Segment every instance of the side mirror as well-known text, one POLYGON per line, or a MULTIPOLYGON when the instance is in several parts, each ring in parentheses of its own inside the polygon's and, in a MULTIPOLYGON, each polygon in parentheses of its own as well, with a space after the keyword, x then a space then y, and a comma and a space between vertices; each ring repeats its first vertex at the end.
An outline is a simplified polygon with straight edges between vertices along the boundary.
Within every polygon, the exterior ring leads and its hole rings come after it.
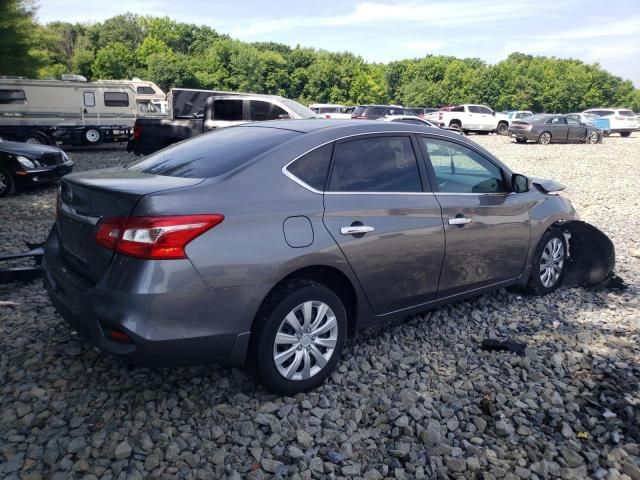
POLYGON ((525 175, 517 174, 513 174, 511 178, 512 188, 515 193, 523 193, 529 191, 529 179, 525 175))

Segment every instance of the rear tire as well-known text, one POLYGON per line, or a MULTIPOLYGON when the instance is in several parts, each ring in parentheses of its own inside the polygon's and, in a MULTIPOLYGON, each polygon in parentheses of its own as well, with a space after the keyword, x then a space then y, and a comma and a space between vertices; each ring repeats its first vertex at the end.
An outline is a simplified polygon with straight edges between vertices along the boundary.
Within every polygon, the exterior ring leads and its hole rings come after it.
POLYGON ((551 133, 547 131, 543 132, 542 132, 538 138, 538 143, 542 145, 546 145, 551 143, 552 137, 551 133))
POLYGON ((451 121, 449 125, 450 128, 453 128, 458 130, 462 130, 461 124, 457 121, 451 121))
POLYGON ((83 138, 86 143, 92 145, 98 144, 101 139, 101 134, 99 129, 91 127, 86 129, 83 134, 83 138))
POLYGON ((44 134, 40 132, 30 132, 24 138, 24 142, 26 143, 38 145, 47 145, 50 143, 48 137, 44 134))
POLYGON ((599 142, 600 138, 599 134, 596 132, 592 132, 587 138, 587 143, 592 144, 596 144, 599 142))
POLYGON ((528 286, 528 290, 532 293, 540 296, 545 295, 556 290, 561 286, 568 259, 567 256, 567 247, 566 240, 562 232, 555 230, 551 230, 544 234, 540 241, 533 259, 530 277, 528 286))
POLYGON ((332 290, 321 284, 305 280, 296 280, 284 285, 272 293, 260 310, 256 319, 257 326, 252 334, 251 345, 254 367, 260 381, 271 392, 284 395, 292 395, 319 387, 333 371, 340 358, 347 333, 347 317, 345 307, 341 299, 332 290))
POLYGON ((508 133, 508 129, 509 127, 507 123, 503 122, 502 122, 498 124, 498 125, 496 133, 499 135, 507 135, 508 133))
POLYGON ((620 135, 622 137, 630 137, 632 132, 621 132, 620 135))
POLYGON ((12 195, 15 191, 15 182, 13 178, 10 173, 5 170, 0 168, 0 197, 4 197, 12 195))

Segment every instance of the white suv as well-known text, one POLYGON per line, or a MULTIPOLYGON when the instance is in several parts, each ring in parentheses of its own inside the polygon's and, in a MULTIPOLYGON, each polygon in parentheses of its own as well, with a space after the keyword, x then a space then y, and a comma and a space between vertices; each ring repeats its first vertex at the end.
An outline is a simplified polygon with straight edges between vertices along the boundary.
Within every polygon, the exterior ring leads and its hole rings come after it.
POLYGON ((639 127, 636 115, 632 110, 626 109, 617 109, 613 108, 603 109, 594 108, 586 110, 581 113, 589 114, 593 114, 609 120, 610 127, 604 134, 617 133, 624 137, 629 137, 633 131, 637 131, 639 127))

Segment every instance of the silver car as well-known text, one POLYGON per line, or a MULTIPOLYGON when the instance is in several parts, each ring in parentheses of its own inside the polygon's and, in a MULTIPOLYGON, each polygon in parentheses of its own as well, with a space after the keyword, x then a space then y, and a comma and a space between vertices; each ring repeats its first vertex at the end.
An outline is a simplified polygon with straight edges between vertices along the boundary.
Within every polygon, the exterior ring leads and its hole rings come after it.
POLYGON ((292 394, 318 387, 336 367, 347 337, 359 329, 502 287, 522 286, 539 295, 553 291, 563 283, 589 285, 605 281, 615 264, 612 243, 595 228, 578 221, 569 200, 553 193, 563 187, 554 182, 516 175, 490 153, 462 136, 437 129, 401 123, 339 120, 279 120, 226 128, 172 146, 129 166, 67 175, 62 181, 56 222, 46 242, 44 262, 45 283, 53 303, 70 324, 100 349, 150 367, 219 362, 235 365, 252 365, 263 384, 275 393, 292 394))

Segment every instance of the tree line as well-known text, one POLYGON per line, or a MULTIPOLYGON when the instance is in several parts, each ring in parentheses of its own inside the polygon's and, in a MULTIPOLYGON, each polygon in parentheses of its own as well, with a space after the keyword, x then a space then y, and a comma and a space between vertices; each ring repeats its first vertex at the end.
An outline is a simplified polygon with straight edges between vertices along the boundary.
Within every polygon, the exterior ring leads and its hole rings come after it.
POLYGON ((361 57, 348 52, 335 52, 269 42, 250 43, 236 40, 209 27, 177 22, 167 17, 138 16, 130 13, 93 24, 58 22, 41 25, 35 20, 35 8, 31 0, 5 0, 0 7, 0 75, 22 75, 34 78, 57 78, 66 73, 80 74, 90 79, 118 79, 138 77, 155 82, 163 89, 182 87, 275 94, 304 102, 340 103, 349 105, 367 103, 394 103, 413 106, 433 106, 464 103, 484 103, 497 110, 524 109, 540 112, 561 112, 578 111, 591 107, 621 106, 640 111, 640 89, 635 89, 632 83, 606 71, 598 64, 587 64, 578 60, 513 53, 497 64, 488 64, 480 59, 435 55, 383 63, 368 63, 361 57))

